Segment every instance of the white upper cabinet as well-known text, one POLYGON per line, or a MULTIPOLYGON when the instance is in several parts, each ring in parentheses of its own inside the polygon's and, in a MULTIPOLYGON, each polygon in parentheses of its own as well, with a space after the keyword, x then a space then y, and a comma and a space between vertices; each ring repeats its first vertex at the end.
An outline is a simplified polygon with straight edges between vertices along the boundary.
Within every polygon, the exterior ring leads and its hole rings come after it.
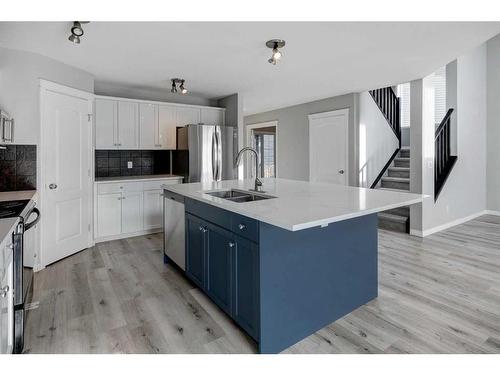
POLYGON ((158 149, 173 150, 177 148, 176 135, 176 128, 185 126, 189 124, 208 124, 225 125, 225 110, 221 108, 207 107, 180 104, 152 102, 98 96, 95 100, 95 149, 135 149, 154 150, 158 149))
POLYGON ((158 136, 158 105, 154 104, 146 103, 141 103, 139 108, 140 120, 140 149, 153 149, 159 147, 158 136))
POLYGON ((176 106, 159 105, 158 135, 157 142, 159 148, 166 149, 176 149, 176 128, 177 124, 176 119, 176 106))
POLYGON ((139 107, 138 103, 126 101, 118 101, 118 147, 124 149, 139 149, 139 107))
POLYGON ((202 108, 201 111, 201 123, 205 124, 214 125, 225 125, 224 122, 224 111, 218 108, 202 108))
POLYGON ((101 99, 99 98, 95 100, 95 145, 96 149, 114 149, 118 148, 117 125, 118 127, 117 118, 117 102, 114 100, 101 99))
POLYGON ((200 108, 188 107, 177 107, 176 114, 176 120, 177 126, 181 127, 190 124, 197 124, 201 122, 200 113, 200 108))

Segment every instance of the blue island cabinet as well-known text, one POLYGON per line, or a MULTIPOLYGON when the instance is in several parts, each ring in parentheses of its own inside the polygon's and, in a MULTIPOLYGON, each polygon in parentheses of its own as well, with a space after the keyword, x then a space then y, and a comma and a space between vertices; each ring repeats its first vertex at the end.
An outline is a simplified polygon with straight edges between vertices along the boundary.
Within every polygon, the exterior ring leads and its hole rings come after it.
POLYGON ((230 316, 254 339, 258 340, 258 245, 218 225, 186 212, 186 275, 199 287, 225 312, 230 316))
POLYGON ((257 342, 259 353, 276 353, 280 352, 377 297, 378 289, 377 258, 377 214, 370 214, 317 227, 296 231, 290 231, 191 199, 186 199, 186 275, 197 285, 244 330, 257 342))

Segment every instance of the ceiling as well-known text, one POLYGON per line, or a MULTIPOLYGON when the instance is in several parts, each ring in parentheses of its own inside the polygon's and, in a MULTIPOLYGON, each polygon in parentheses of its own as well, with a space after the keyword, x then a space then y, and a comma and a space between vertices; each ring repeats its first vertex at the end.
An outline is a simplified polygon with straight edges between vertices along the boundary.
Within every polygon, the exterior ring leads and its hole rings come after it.
POLYGON ((35 52, 87 71, 95 76, 96 81, 108 82, 131 86, 170 89, 169 78, 184 77, 192 95, 209 98, 217 98, 237 92, 243 94, 245 115, 347 93, 358 92, 386 85, 406 82, 426 75, 500 32, 500 22, 408 22, 402 23, 310 22, 92 22, 84 26, 85 34, 80 45, 74 45, 68 41, 70 22, 0 22, 0 46, 35 52), (276 66, 269 64, 270 51, 264 44, 270 38, 281 38, 286 40, 282 61, 276 66))

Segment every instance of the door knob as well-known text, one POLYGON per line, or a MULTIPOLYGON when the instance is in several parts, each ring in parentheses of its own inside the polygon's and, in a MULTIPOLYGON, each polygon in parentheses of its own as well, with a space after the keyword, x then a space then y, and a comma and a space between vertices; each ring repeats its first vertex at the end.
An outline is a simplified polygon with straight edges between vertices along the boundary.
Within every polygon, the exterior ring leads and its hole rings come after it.
POLYGON ((345 171, 342 169, 341 169, 337 172, 342 175, 342 173, 343 175, 345 171))
POLYGON ((0 297, 2 298, 6 297, 7 294, 9 290, 10 289, 8 285, 0 289, 0 297))
POLYGON ((52 184, 49 184, 49 189, 57 189, 58 185, 54 183, 50 183, 52 184))

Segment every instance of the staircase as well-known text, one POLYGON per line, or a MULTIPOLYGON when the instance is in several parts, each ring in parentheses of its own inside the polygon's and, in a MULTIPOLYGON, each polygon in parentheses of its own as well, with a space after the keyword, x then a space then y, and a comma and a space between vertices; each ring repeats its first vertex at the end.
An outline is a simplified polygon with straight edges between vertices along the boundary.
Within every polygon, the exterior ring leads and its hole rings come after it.
MULTIPOLYGON (((402 147, 388 168, 386 173, 381 179, 381 183, 379 189, 409 192, 410 188, 410 149, 407 147, 402 147)), ((405 233, 409 233, 409 207, 402 207, 378 213, 379 223, 379 228, 389 230, 405 233)))

